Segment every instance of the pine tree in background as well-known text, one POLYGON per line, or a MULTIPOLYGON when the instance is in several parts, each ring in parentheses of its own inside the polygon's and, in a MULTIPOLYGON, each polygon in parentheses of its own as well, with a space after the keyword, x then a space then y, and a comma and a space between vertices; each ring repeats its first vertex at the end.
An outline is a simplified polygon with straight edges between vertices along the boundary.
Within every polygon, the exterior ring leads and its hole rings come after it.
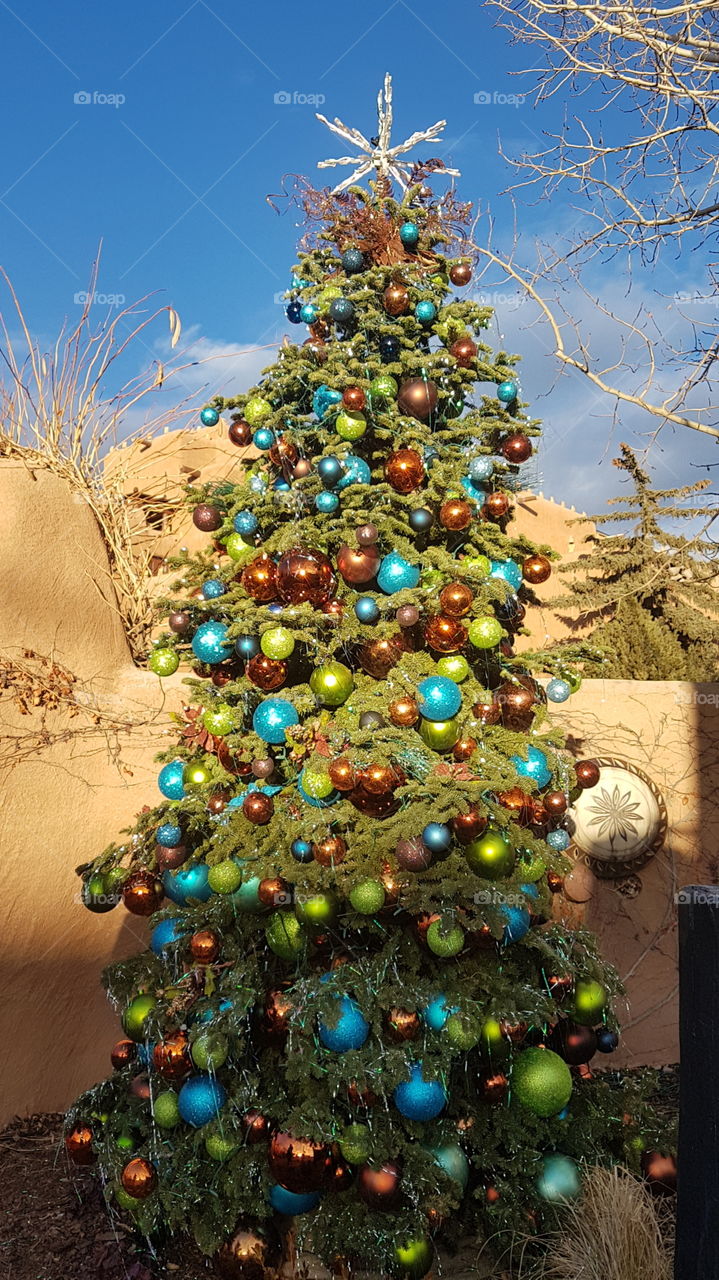
POLYGON ((594 523, 631 522, 631 529, 609 537, 600 533, 589 536, 596 549, 562 570, 573 579, 569 592, 552 603, 558 609, 569 607, 579 611, 579 621, 596 623, 590 639, 604 654, 603 676, 616 679, 714 681, 719 674, 719 577, 716 542, 706 535, 717 515, 705 504, 687 505, 687 500, 706 491, 708 480, 670 490, 655 490, 632 450, 622 443, 620 457, 613 463, 633 481, 632 496, 609 500, 617 509, 608 514, 583 518, 594 523), (701 526, 693 536, 669 531, 666 522, 690 519, 701 526))
POLYGON ((104 977, 126 1033, 111 1052, 114 1074, 79 1099, 69 1119, 66 1146, 75 1161, 99 1164, 110 1204, 128 1211, 144 1232, 191 1232, 223 1277, 269 1277, 292 1238, 335 1268, 342 1264, 418 1279, 431 1265, 435 1242, 518 1228, 539 1231, 556 1206, 578 1192, 584 1162, 637 1159, 640 1110, 585 1068, 597 1049, 609 1054, 618 1041, 610 1003, 618 985, 588 936, 552 922, 552 898, 566 869, 564 815, 573 797, 599 779, 594 761, 573 762, 546 716, 546 699, 563 701, 579 683, 584 648, 516 656, 511 643, 535 584, 550 575, 549 552, 508 531, 520 463, 530 457, 538 428, 521 410, 513 358, 481 341, 491 311, 455 294, 471 282, 470 208, 427 189, 429 171, 390 160, 387 115, 381 113, 377 181, 334 193, 302 190, 309 228, 290 291, 288 319, 311 327, 307 341, 282 345, 276 361, 247 395, 206 406, 203 423, 231 411, 230 437, 241 447, 253 441, 262 455, 236 483, 193 495, 195 523, 214 538, 208 552, 184 563, 181 591, 149 666, 165 675, 189 660, 192 696, 178 745, 163 757, 159 806, 140 815, 125 844, 107 849, 85 873, 85 903, 106 910, 120 895, 127 910, 153 917, 149 949, 108 969, 104 977), (391 195, 390 178, 405 188, 401 201, 391 195))

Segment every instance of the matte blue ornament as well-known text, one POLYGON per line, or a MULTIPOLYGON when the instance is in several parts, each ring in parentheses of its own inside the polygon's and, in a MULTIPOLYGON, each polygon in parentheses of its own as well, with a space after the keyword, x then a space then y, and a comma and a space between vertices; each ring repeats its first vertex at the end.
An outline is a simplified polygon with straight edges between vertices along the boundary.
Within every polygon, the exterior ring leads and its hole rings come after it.
POLYGON ((238 910, 245 912, 252 912, 260 909, 262 905, 259 896, 260 877, 255 876, 242 883, 232 896, 232 901, 238 910))
POLYGON ((512 380, 506 380, 499 384, 497 388, 497 397, 502 403, 509 404, 516 400, 518 392, 517 384, 512 380))
POLYGON ((443 1029, 451 1014, 457 1011, 455 1007, 450 1007, 447 1003, 447 996, 438 993, 421 1012, 422 1017, 428 1027, 436 1032, 443 1029))
POLYGON ((323 485, 327 488, 333 488, 338 485, 344 474, 344 467, 338 458, 333 456, 328 456, 320 459, 317 465, 316 470, 323 485))
POLYGON ((153 928, 150 938, 150 947, 154 954, 160 956, 166 948, 180 940, 187 929, 185 922, 177 918, 164 919, 153 928))
POLYGON ((371 597, 360 597, 354 605, 354 609, 357 619, 364 624, 371 624, 377 621, 380 616, 380 610, 375 600, 371 597))
POLYGON ((247 535, 255 533, 258 527, 258 520, 255 514, 251 511, 247 509, 243 509, 234 515, 233 524, 234 530, 241 535, 247 535))
POLYGON ((330 1025, 320 1020, 318 1024, 319 1038, 324 1047, 338 1053, 342 1053, 361 1048, 365 1043, 369 1035, 369 1025, 356 1002, 346 996, 337 997, 340 1007, 340 1015, 336 1025, 330 1025))
POLYGON ((225 594, 227 587, 223 581, 216 579, 208 579, 202 586, 201 590, 203 598, 206 600, 216 599, 225 594))
POLYGON ((419 227, 414 223, 409 221, 402 224, 400 228, 400 239, 405 248, 414 249, 418 243, 419 237, 419 227))
POLYGON ((251 476, 250 475, 249 484, 252 491, 258 493, 262 493, 267 489, 268 483, 266 477, 260 474, 255 474, 251 476))
POLYGON ((399 339, 392 335, 385 335, 380 338, 378 346, 380 357, 384 363, 390 363, 396 360, 399 354, 401 345, 399 339))
POLYGON ((202 1074, 190 1078, 181 1088, 178 1099, 178 1109, 183 1120, 197 1129, 208 1123, 218 1115, 227 1098, 226 1090, 212 1075, 202 1074))
POLYGON ((259 653, 260 647, 259 637, 247 634, 238 637, 235 643, 235 649, 238 655, 244 659, 248 660, 255 656, 259 653))
POLYGON ((504 921, 504 927, 502 941, 505 945, 518 942, 526 935, 530 928, 530 914, 524 907, 502 905, 499 909, 500 918, 504 921))
POLYGON ((290 851, 294 859, 301 864, 310 863, 313 859, 313 851, 312 844, 308 841, 297 839, 292 842, 290 847, 290 851))
POLYGON ((315 304, 310 302, 302 305, 300 316, 303 323, 310 325, 315 323, 319 316, 319 307, 315 304))
POLYGON ((571 685, 566 680, 559 678, 551 678, 547 684, 546 689, 547 698, 551 701, 557 703, 563 703, 570 697, 572 690, 571 685))
POLYGON ((469 466, 469 474, 471 479, 477 484, 485 482, 489 480, 493 474, 495 466, 493 459, 486 456, 481 456, 471 459, 469 466))
POLYGON ((199 626, 192 639, 192 651, 200 661, 210 664, 217 664, 230 656, 232 652, 232 645, 227 640, 228 627, 215 619, 204 623, 199 626))
POLYGON ((321 514, 331 514, 339 507, 340 501, 336 494, 328 490, 324 490, 317 494, 314 500, 315 507, 321 514))
POLYGON ((431 822, 423 829, 421 837, 424 844, 434 853, 440 853, 446 851, 450 846, 452 838, 451 828, 447 825, 441 823, 431 822))
POLYGON ((349 325, 354 317, 355 311, 354 304, 348 299, 343 297, 339 297, 332 300, 329 309, 329 314, 332 320, 343 326, 349 325))
POLYGON ((596 1032, 597 1042, 597 1048, 601 1053, 608 1054, 614 1052, 618 1046, 619 1040, 618 1034, 614 1031, 606 1027, 602 1027, 596 1032))
POLYGON ((416 304, 414 312, 415 316, 419 323, 426 325, 430 324, 436 319, 437 311, 435 304, 429 300, 422 300, 416 304))
POLYGON ((533 779, 539 788, 545 787, 552 777, 545 753, 530 744, 527 748, 527 760, 518 755, 514 755, 510 757, 519 775, 533 779))
POLYGON ((320 1203, 320 1196, 319 1192, 298 1193, 292 1192, 278 1184, 274 1184, 269 1190, 269 1202, 276 1212, 290 1217, 310 1212, 320 1203))
POLYGON ((185 761, 174 761, 165 765, 161 770, 158 776, 158 787, 163 796, 171 800, 178 800, 184 798, 185 792, 183 777, 185 765, 185 761))
POLYGON ((202 409, 200 414, 201 422, 206 426, 214 426, 219 422, 220 414, 214 407, 207 406, 202 409))
POLYGON ((409 1080, 398 1085, 393 1094, 394 1103, 400 1113, 408 1119, 423 1122, 435 1118, 444 1108, 447 1102, 447 1095, 443 1086, 438 1080, 428 1081, 424 1079, 421 1062, 411 1065, 409 1080))
POLYGON ((341 264, 344 271, 348 274, 354 274, 364 270, 365 262, 364 254, 358 248, 350 248, 345 250, 341 257, 341 264))
POLYGON ((536 1183, 537 1190, 541 1198, 551 1203, 562 1203, 577 1197, 581 1189, 581 1180, 577 1166, 571 1158, 557 1153, 553 1153, 543 1156, 542 1169, 536 1183))
POLYGON ((314 393, 312 401, 312 405, 313 411, 318 419, 322 419, 327 411, 335 405, 342 401, 342 393, 329 387, 323 383, 314 393))
POLYGON ((548 833, 546 840, 547 844, 556 852, 563 852, 569 847, 570 841, 570 837, 566 830, 558 829, 548 833))
POLYGON ((286 729, 300 722, 296 708, 288 700, 281 698, 269 698, 262 701, 255 710, 252 723, 254 731, 263 741, 273 745, 285 744, 285 734, 286 729))
POLYGON ((165 893, 170 899, 178 905, 185 906, 190 899, 202 902, 208 901, 212 894, 208 879, 209 869, 205 863, 197 863, 188 867, 182 868, 176 872, 168 870, 163 873, 162 882, 165 893))
POLYGON ((516 562, 512 560, 497 561, 492 560, 489 577, 503 580, 516 590, 522 584, 522 570, 520 565, 516 562))
POLYGON ((286 314, 289 321, 294 324, 299 324, 302 320, 302 303, 298 300, 294 299, 286 306, 286 314))
POLYGON ((426 532, 431 527, 434 518, 433 513, 429 508, 419 508, 411 511, 408 518, 409 525, 413 532, 418 533, 426 532))
POLYGON ((462 1189, 466 1187, 469 1177, 469 1162, 463 1150, 458 1144, 448 1143, 438 1147, 431 1148, 431 1153, 437 1163, 447 1175, 459 1184, 462 1189))
POLYGON ((336 487, 341 490, 351 485, 358 484, 371 484, 371 470, 365 459, 349 453, 343 458, 344 472, 336 487))
POLYGON ((461 479, 461 484, 468 497, 477 503, 482 505, 486 499, 486 495, 484 491, 476 487, 474 481, 468 476, 461 479))
POLYGON ((462 704, 462 693, 456 682, 446 677, 440 676, 431 676, 422 680, 417 687, 418 699, 418 707, 421 715, 427 719, 437 721, 445 721, 451 719, 459 710, 462 704))
POLYGON ((418 566, 412 565, 401 556, 399 552, 393 551, 383 558, 377 576, 377 582, 381 590, 387 594, 392 594, 401 590, 417 587, 420 579, 420 570, 418 566))
POLYGON ((265 451, 269 450, 275 442, 276 437, 274 431, 268 427, 260 427, 253 433, 252 440, 253 444, 260 450, 265 451))
POLYGON ((166 847, 173 848, 179 845, 182 841, 182 833, 181 829, 178 825, 171 823, 162 823, 156 830, 156 837, 157 843, 166 847))

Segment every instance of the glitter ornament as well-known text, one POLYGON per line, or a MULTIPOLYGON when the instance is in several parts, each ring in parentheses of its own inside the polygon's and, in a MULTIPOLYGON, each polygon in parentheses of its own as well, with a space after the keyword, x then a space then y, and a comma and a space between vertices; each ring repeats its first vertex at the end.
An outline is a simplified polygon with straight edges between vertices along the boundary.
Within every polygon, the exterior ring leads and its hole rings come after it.
POLYGON ((511 1078, 512 1096, 518 1103, 542 1118, 557 1115, 567 1104, 572 1094, 572 1077, 567 1065, 553 1050, 531 1047, 519 1054, 514 1063, 511 1078))
POLYGON ((485 650, 497 647, 504 633, 501 625, 495 617, 487 615, 472 620, 468 629, 469 642, 477 649, 485 650))
POLYGON ((381 590, 387 594, 392 594, 398 591, 416 587, 420 579, 420 568, 407 562, 398 552, 394 551, 383 557, 377 577, 377 583, 381 590))
POLYGON ((217 664, 231 655, 232 651, 232 646, 228 639, 228 629, 226 624, 213 620, 201 624, 197 629, 192 639, 192 649, 195 656, 199 660, 208 664, 217 664))
POLYGON ((447 1095, 442 1084, 436 1080, 425 1080, 421 1063, 415 1063, 410 1068, 409 1080, 398 1085, 393 1092, 393 1101, 398 1111, 408 1119, 421 1122, 425 1122, 434 1118, 441 1113, 447 1102, 447 1095))
POLYGON ((178 1109, 183 1120, 195 1128, 201 1127, 216 1117, 223 1107, 227 1097, 224 1087, 210 1075, 198 1075, 191 1078, 183 1085, 178 1098, 178 1109))
POLYGON ((253 730, 263 741, 275 745, 285 744, 286 739, 286 730, 299 722, 299 716, 294 706, 283 698, 264 699, 254 711, 252 723, 253 730))
POLYGON ((428 720, 445 721, 456 715, 462 704, 462 695, 454 681, 441 676, 424 678, 417 687, 419 713, 428 720))
POLYGON ((497 390, 497 397, 503 404, 511 404, 516 400, 518 392, 517 384, 511 380, 505 380, 498 385, 497 390))
POLYGON ((340 1054, 359 1049, 364 1045, 369 1035, 369 1025, 355 1001, 346 996, 337 997, 338 1017, 331 1016, 328 1021, 320 1020, 318 1024, 318 1033, 320 1041, 325 1048, 340 1054))

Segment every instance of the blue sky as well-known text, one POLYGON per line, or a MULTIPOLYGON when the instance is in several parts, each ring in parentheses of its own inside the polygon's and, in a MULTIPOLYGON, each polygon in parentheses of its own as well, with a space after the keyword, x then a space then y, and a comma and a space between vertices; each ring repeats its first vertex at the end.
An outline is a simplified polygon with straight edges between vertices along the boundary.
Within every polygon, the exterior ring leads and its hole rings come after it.
MULTIPOLYGON (((33 331, 49 342, 66 316, 73 321, 100 240, 104 241, 99 293, 133 300, 153 290, 179 311, 192 350, 226 357, 203 370, 200 380, 229 391, 254 380, 266 357, 234 354, 279 339, 289 328, 274 295, 286 286, 298 232, 294 214, 278 217, 266 203, 266 194, 279 191, 283 173, 305 173, 319 182, 316 160, 341 154, 345 146, 314 119, 316 107, 371 134, 375 126, 374 101, 386 69, 394 73, 396 140, 443 117, 447 119, 446 141, 419 152, 441 156, 461 169, 460 194, 494 210, 500 241, 510 221, 508 203, 498 195, 512 176, 498 153, 497 133, 510 152, 534 147, 557 121, 561 105, 553 101, 539 109, 505 100, 527 87, 511 73, 532 62, 528 51, 512 51, 491 10, 480 4, 442 9, 423 0, 332 7, 317 2, 240 5, 224 0, 124 5, 0 0, 0 39, 3 51, 0 207, 0 262, 13 281, 33 331)), ((609 465, 613 444, 641 425, 625 417, 625 428, 610 435, 609 408, 575 378, 553 385, 557 371, 527 308, 508 287, 495 289, 497 332, 526 357, 522 390, 547 425, 547 444, 537 463, 536 480, 547 494, 591 510, 616 488, 616 473, 609 465)), ((698 477, 688 464, 708 458, 708 446, 685 433, 666 433, 652 455, 666 483, 698 477)), ((520 226, 526 240, 575 215, 560 199, 525 208, 520 226)), ((605 275, 605 287, 621 298, 625 286, 620 273, 605 275)), ((164 331, 149 344, 148 357, 162 350, 164 331)))

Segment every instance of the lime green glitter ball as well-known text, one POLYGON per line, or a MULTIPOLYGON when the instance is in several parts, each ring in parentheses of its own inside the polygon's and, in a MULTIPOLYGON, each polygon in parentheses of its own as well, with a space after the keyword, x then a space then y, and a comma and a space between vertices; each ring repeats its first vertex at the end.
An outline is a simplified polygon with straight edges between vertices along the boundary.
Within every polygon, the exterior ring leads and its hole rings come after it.
POLYGON ((398 393, 398 384, 394 377, 390 375, 380 375, 371 381, 369 388, 370 397, 375 400, 380 401, 385 401, 390 400, 396 397, 398 393))
POLYGON ((495 647, 501 639, 503 634, 503 629, 496 617, 484 616, 473 620, 470 624, 468 631, 470 643, 475 647, 481 650, 485 650, 495 647))
POLYGON ((479 556, 466 558, 462 562, 462 569, 485 577, 489 576, 491 569, 491 563, 488 557, 480 554, 479 556))
POLYGON ((600 1021, 607 1001, 607 996, 604 988, 599 982, 592 980, 581 980, 576 983, 574 994, 573 1018, 576 1022, 584 1026, 592 1026, 600 1021))
POLYGON ((148 994, 143 994, 135 997, 125 1009, 122 1019, 123 1028, 127 1036, 131 1039, 138 1042, 143 1039, 145 1032, 145 1022, 156 1006, 157 1000, 148 994))
POLYGON ((210 1134, 205 1139, 205 1149, 209 1157, 215 1161, 222 1162, 228 1159, 236 1149, 236 1143, 228 1137, 218 1134, 210 1134))
POLYGON ((228 1053, 228 1045, 226 1037, 218 1032, 207 1031, 200 1034, 191 1046, 190 1051, 193 1062, 201 1071, 216 1071, 225 1063, 228 1053))
POLYGON ((546 864, 542 858, 538 855, 525 850, 521 855, 521 859, 519 869, 522 883, 535 883, 546 873, 546 864))
POLYGON ((452 1013, 445 1024, 445 1032, 448 1040, 453 1047, 467 1052, 476 1046, 479 1042, 483 1026, 477 1017, 459 1013, 452 1013))
POLYGON ((342 410, 335 419, 335 428, 339 436, 344 440, 353 441, 362 437, 366 431, 366 420, 362 412, 342 410))
POLYGON ((451 679, 456 683, 460 683, 465 680, 470 673, 470 666, 466 659, 460 654, 453 654, 440 658, 437 663, 437 671, 439 675, 451 679))
POLYGON ((441 958, 450 958, 459 954, 463 949, 465 938, 463 930, 458 924, 447 928, 441 919, 431 922, 426 935, 427 944, 432 952, 441 958))
POLYGON ((394 1250, 394 1271, 409 1280, 421 1280, 431 1268, 433 1259, 433 1251, 431 1243, 427 1238, 418 1237, 397 1245, 394 1250))
POLYGON ((255 548, 248 544, 239 533, 235 532, 229 534, 224 543, 225 549, 230 558, 235 561, 240 561, 244 559, 248 559, 255 554, 255 548))
POLYGON ((570 1069, 564 1060, 551 1050, 531 1046, 519 1054, 514 1063, 511 1076, 511 1097, 539 1117, 545 1118, 556 1115, 568 1104, 572 1091, 572 1079, 570 1069))
POLYGON ((322 799, 330 795, 334 789, 330 776, 324 769, 305 767, 301 776, 301 784, 303 791, 313 799, 322 799))
POLYGON ((180 1120, 180 1114, 178 1104, 178 1096, 174 1090, 167 1090, 157 1095, 154 1099, 152 1107, 153 1118, 160 1128, 170 1129, 176 1126, 180 1120))
POLYGON ((129 1152, 135 1150, 135 1141, 131 1134, 127 1133, 122 1133, 117 1139, 115 1144, 118 1149, 124 1151, 129 1152))
POLYGON ((249 398, 245 406, 244 413, 245 420, 252 426, 259 425, 268 419, 272 413, 272 407, 269 401, 261 396, 257 395, 249 398))
POLYGON ((122 1186, 118 1185, 113 1189, 116 1202, 123 1210, 138 1210, 141 1203, 138 1199, 127 1194, 122 1186))
POLYGON ((327 309, 333 300, 342 296, 342 291, 340 287, 333 285, 326 285, 320 292, 317 297, 317 303, 323 309, 327 309))
POLYGON ((171 675, 178 669, 179 663, 179 658, 174 649, 167 647, 163 647, 154 649, 148 660, 148 667, 152 672, 160 677, 166 677, 171 675))
POLYGON ((295 647, 295 641, 293 633, 286 627, 273 627, 263 633, 260 642, 261 651, 268 657, 275 660, 284 660, 291 655, 295 647))
POLYGON ((265 931, 266 940, 271 950, 282 959, 289 960, 295 959, 304 947, 305 941, 300 922, 295 915, 288 911, 276 911, 271 916, 265 931))
POLYGON ((214 736, 222 737, 232 732, 236 724, 235 710, 228 704, 222 703, 203 712, 202 722, 205 729, 214 736))
POLYGON ((339 1140, 339 1144, 342 1155, 350 1164, 360 1164, 365 1163, 371 1153, 371 1132, 367 1126, 360 1124, 350 1124, 344 1130, 339 1140))
POLYGON ((374 915, 385 905, 385 890, 379 881, 367 879, 354 886, 349 895, 351 905, 359 914, 374 915))
POLYGON ((209 869, 208 876, 208 883, 213 892, 223 894, 234 893, 240 886, 242 882, 242 869, 233 859, 227 859, 209 869))

